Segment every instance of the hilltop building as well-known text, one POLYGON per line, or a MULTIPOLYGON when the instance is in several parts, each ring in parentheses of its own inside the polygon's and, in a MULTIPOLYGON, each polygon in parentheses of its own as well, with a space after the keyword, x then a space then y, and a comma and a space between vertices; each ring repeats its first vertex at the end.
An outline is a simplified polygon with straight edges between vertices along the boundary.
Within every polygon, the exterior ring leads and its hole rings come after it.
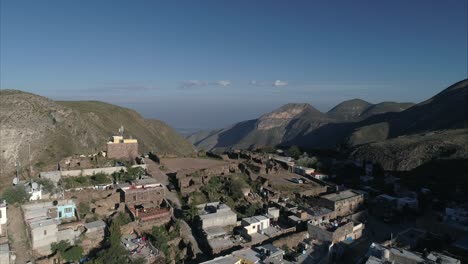
POLYGON ((124 139, 123 136, 112 136, 107 143, 107 156, 109 159, 130 160, 135 159, 138 155, 138 141, 135 139, 124 139))

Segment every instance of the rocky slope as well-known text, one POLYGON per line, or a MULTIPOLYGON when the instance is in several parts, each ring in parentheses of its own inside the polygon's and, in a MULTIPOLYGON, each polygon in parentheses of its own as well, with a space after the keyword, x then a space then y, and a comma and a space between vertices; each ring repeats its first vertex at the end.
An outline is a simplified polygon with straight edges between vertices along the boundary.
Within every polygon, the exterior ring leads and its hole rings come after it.
POLYGON ((79 153, 88 153, 103 149, 108 137, 116 133, 121 125, 125 127, 126 135, 138 139, 141 152, 152 150, 156 152, 178 155, 185 155, 193 152, 193 146, 162 121, 144 119, 135 111, 125 108, 105 103, 93 101, 77 102, 57 102, 41 96, 14 90, 3 90, 0 94, 0 144, 2 153, 0 160, 2 171, 2 177, 10 178, 16 160, 20 161, 24 167, 28 167, 28 153, 30 144, 32 164, 50 163, 56 162, 63 157, 79 153))

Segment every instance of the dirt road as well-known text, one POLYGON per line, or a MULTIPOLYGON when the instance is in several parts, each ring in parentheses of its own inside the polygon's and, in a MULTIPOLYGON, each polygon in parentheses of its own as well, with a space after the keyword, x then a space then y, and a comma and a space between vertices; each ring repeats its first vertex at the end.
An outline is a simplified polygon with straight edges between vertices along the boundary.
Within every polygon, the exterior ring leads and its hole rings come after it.
POLYGON ((10 244, 11 249, 16 255, 16 263, 26 263, 30 260, 33 261, 32 252, 27 234, 26 227, 21 209, 21 208, 9 204, 7 213, 8 215, 8 236, 10 244))

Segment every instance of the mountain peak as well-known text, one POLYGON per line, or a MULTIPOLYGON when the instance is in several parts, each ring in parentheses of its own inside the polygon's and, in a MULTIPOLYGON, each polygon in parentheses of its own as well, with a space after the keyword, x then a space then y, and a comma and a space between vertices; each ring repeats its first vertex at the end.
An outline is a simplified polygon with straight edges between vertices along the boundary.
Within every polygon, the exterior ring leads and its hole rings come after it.
POLYGON ((331 110, 327 112, 327 115, 331 117, 332 118, 345 121, 355 120, 357 118, 372 105, 372 104, 368 102, 361 99, 353 99, 345 101, 341 103, 332 108, 331 110))

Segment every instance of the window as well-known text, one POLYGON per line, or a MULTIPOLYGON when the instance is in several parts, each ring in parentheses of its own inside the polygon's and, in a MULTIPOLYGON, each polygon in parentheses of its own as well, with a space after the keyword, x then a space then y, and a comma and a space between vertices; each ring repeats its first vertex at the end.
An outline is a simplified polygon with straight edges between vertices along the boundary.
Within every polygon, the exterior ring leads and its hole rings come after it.
POLYGON ((2 214, 2 210, 0 210, 0 218, 3 218, 2 214))
POLYGON ((137 199, 136 195, 133 196, 133 201, 136 201, 137 199))
POLYGON ((47 230, 43 230, 45 231, 43 232, 45 237, 47 234, 47 230))
POLYGON ((72 212, 72 208, 70 207, 66 208, 65 209, 65 213, 71 213, 72 212))

